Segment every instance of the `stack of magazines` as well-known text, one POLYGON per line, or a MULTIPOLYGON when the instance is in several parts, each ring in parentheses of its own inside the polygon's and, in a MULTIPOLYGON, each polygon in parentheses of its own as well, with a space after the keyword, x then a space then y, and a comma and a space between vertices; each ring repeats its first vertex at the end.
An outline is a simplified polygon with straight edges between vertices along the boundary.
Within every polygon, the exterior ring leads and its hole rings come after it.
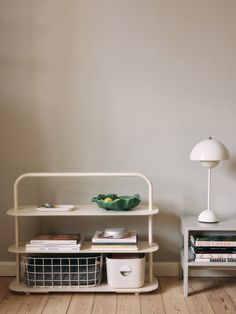
POLYGON ((105 250, 110 249, 114 250, 118 250, 137 251, 138 249, 138 237, 136 231, 128 231, 127 235, 125 237, 119 238, 115 238, 111 236, 107 237, 108 236, 104 236, 104 232, 102 231, 96 231, 92 239, 92 249, 105 250))
POLYGON ((193 256, 195 262, 236 262, 236 235, 215 235, 212 234, 208 235, 190 235, 190 249, 193 256))
POLYGON ((42 235, 37 235, 32 238, 29 243, 26 244, 26 251, 29 252, 75 252, 80 251, 82 242, 83 239, 81 238, 80 234, 44 234, 42 235))

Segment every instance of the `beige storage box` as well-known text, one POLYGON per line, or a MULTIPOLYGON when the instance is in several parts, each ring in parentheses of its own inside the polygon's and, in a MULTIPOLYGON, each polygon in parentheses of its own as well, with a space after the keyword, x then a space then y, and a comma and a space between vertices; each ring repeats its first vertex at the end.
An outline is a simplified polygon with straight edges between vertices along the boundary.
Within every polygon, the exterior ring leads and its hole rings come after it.
POLYGON ((137 253, 112 253, 107 255, 106 259, 107 275, 107 281, 109 286, 115 288, 138 288, 144 286, 145 272, 145 254, 137 253))

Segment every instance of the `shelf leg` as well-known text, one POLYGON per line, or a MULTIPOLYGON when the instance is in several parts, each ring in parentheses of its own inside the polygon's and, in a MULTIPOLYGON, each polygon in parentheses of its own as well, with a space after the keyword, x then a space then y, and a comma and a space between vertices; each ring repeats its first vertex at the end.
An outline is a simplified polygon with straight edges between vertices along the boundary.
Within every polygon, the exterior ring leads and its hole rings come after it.
POLYGON ((16 255, 16 276, 17 282, 19 285, 20 281, 20 255, 18 252, 16 255))
POLYGON ((188 266, 185 266, 184 269, 183 275, 184 275, 183 279, 184 293, 184 297, 187 297, 188 295, 188 266))
POLYGON ((188 295, 188 262, 188 258, 189 240, 189 232, 190 231, 186 230, 184 232, 184 252, 183 269, 183 287, 184 297, 187 297, 188 295))
MULTIPOLYGON (((148 236, 149 244, 150 248, 152 246, 153 236, 152 231, 153 233, 153 223, 152 216, 149 216, 148 219, 148 236)), ((151 283, 153 280, 153 253, 151 253, 153 252, 149 253, 149 282, 151 283)))
MULTIPOLYGON (((19 247, 19 217, 16 216, 15 219, 15 243, 16 247, 19 247)), ((21 278, 20 269, 20 255, 18 252, 16 255, 16 273, 17 283, 20 283, 20 276, 21 278)))
POLYGON ((149 282, 151 283, 153 280, 153 253, 149 253, 149 282))

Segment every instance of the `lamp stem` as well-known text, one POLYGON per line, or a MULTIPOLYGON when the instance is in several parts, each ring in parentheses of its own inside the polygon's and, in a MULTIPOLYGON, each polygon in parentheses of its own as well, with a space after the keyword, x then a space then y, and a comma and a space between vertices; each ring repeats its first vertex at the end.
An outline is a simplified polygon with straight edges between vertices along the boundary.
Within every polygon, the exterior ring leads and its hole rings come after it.
POLYGON ((210 210, 211 196, 211 168, 208 168, 208 199, 207 210, 210 210))

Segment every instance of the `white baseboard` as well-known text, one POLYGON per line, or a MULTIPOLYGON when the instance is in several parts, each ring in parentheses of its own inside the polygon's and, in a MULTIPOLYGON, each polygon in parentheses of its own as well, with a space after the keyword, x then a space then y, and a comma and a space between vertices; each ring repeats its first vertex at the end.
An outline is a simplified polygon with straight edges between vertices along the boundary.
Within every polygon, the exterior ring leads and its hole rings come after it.
MULTIPOLYGON (((233 269, 233 267, 229 268, 224 267, 224 268, 217 267, 213 266, 215 267, 205 267, 191 268, 189 272, 189 277, 236 277, 236 268, 233 269)), ((182 276, 182 270, 179 262, 154 262, 153 266, 154 268, 154 274, 157 276, 182 276)))
POLYGON ((0 262, 0 276, 15 276, 16 274, 16 263, 12 261, 6 261, 4 262, 0 262))
POLYGON ((178 276, 180 272, 179 270, 180 264, 177 262, 154 262, 153 265, 154 270, 154 274, 157 276, 178 276))
MULTIPOLYGON (((236 269, 229 269, 211 268, 207 268, 203 268, 191 269, 189 274, 190 278, 191 276, 196 277, 235 277, 236 275, 236 269)), ((180 265, 178 262, 154 262, 154 274, 157 276, 178 276, 181 274, 180 265)), ((4 262, 0 262, 0 276, 15 276, 16 274, 16 263, 12 261, 6 261, 4 262)))

